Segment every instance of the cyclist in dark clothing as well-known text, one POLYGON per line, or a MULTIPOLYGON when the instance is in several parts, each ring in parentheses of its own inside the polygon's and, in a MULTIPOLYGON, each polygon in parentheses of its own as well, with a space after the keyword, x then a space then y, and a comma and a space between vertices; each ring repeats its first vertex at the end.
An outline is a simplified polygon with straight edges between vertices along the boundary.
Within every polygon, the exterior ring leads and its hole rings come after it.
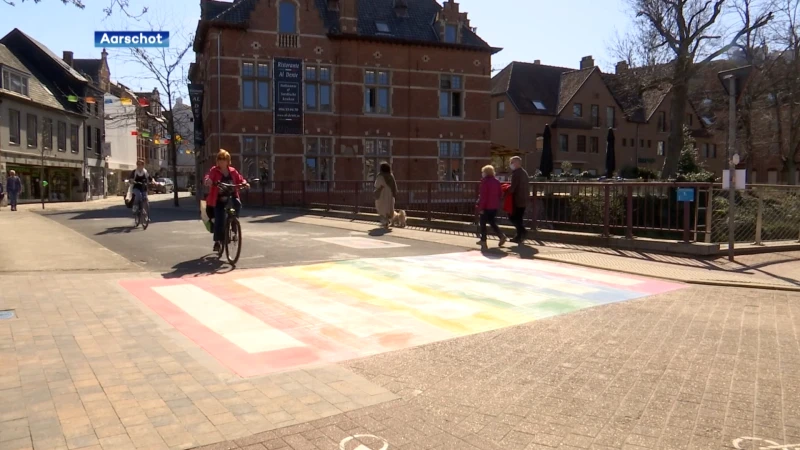
MULTIPOLYGON (((149 202, 147 192, 148 186, 152 181, 152 179, 145 168, 145 162, 141 159, 137 161, 137 169, 131 172, 129 179, 133 186, 134 208, 135 208, 141 205, 149 219, 149 202)), ((136 209, 134 209, 134 213, 136 213, 136 209)))

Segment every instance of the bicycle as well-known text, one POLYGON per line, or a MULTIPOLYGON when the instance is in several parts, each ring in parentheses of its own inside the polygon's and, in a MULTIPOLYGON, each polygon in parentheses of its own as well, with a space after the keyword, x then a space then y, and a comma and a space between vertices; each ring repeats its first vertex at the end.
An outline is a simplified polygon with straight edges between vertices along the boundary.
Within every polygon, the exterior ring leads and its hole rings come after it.
MULTIPOLYGON (((135 204, 133 208, 134 222, 134 228, 138 228, 141 223, 143 230, 146 230, 150 222, 149 213, 144 211, 144 202, 141 200, 142 198, 141 192, 145 192, 147 191, 140 191, 139 201, 135 204)), ((142 183, 138 182, 134 182, 134 188, 139 187, 146 189, 147 187, 142 183)))
MULTIPOLYGON (((241 225, 236 210, 233 206, 232 202, 235 197, 233 193, 235 189, 244 189, 244 185, 237 185, 220 182, 213 183, 220 188, 219 196, 223 197, 227 197, 225 208, 226 215, 224 233, 224 240, 218 251, 218 258, 222 258, 223 251, 225 253, 228 263, 233 266, 238 262, 242 246, 242 240, 241 225), (231 245, 234 245, 235 253, 231 251, 231 245)), ((259 179, 253 179, 249 183, 257 183, 259 179)))

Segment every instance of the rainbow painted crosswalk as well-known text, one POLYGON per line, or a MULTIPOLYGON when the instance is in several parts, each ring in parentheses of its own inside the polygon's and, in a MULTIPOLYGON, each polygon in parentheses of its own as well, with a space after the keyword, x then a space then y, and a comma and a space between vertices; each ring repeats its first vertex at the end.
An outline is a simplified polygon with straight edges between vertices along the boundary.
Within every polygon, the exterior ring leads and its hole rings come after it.
POLYGON ((515 258, 489 259, 476 252, 416 257, 365 259, 259 270, 198 278, 122 281, 122 286, 173 326, 237 374, 249 377, 311 365, 341 361, 525 323, 594 306, 668 292, 683 288, 680 284, 575 267, 556 263, 515 258))

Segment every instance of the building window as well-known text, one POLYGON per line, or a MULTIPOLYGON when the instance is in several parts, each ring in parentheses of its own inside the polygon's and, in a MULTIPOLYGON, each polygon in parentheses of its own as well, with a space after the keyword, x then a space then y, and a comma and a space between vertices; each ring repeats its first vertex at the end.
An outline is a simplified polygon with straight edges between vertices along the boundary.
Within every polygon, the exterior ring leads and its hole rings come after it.
POLYGON ((628 139, 624 138, 622 140, 622 147, 625 147, 627 144, 627 140, 628 139))
POLYGON ((715 144, 711 144, 712 154, 712 158, 717 158, 717 145, 715 144))
POLYGON ((607 107, 606 110, 606 127, 609 128, 615 128, 616 126, 615 115, 615 108, 613 107, 607 107))
POLYGON ((640 148, 645 148, 645 142, 642 138, 640 141, 640 148))
POLYGON ((244 62, 242 65, 242 104, 244 109, 269 109, 270 105, 270 75, 269 64, 265 63, 244 62))
POLYGON ((462 149, 463 145, 461 142, 453 142, 443 141, 439 143, 438 174, 440 181, 464 181, 463 176, 463 153, 462 149))
POLYGON ((689 126, 693 126, 693 115, 690 113, 688 113, 686 119, 687 123, 689 126))
POLYGON ((390 114, 390 73, 387 71, 366 70, 364 79, 365 87, 365 113, 390 114))
POLYGON ((43 149, 47 150, 51 150, 53 145, 53 124, 52 119, 48 118, 43 118, 42 133, 42 139, 43 149))
POLYGON ((573 113, 574 117, 582 117, 582 104, 580 103, 575 103, 573 106, 573 113))
POLYGON ((58 151, 64 152, 66 151, 67 133, 66 123, 61 121, 58 122, 57 137, 58 151))
POLYGON ((497 109, 496 116, 497 114, 497 119, 501 119, 504 118, 505 106, 505 101, 501 101, 497 103, 497 109))
POLYGON ((307 140, 305 160, 305 172, 306 180, 311 181, 332 181, 333 159, 333 146, 332 139, 328 138, 321 138, 309 137, 307 140))
POLYGON ((27 117, 26 130, 27 146, 30 148, 34 148, 38 147, 38 119, 36 115, 32 114, 28 114, 27 117))
POLYGON ((592 125, 595 129, 600 127, 599 106, 600 105, 591 105, 591 121, 592 125))
POLYGON ((581 152, 585 153, 586 151, 586 136, 579 135, 577 138, 577 152, 581 152))
POLYGON ((7 70, 3 70, 2 75, 2 88, 9 91, 17 93, 24 96, 29 96, 29 79, 27 76, 7 70))
POLYGON ((268 189, 272 189, 273 159, 271 140, 270 136, 244 136, 242 139, 242 149, 241 153, 242 161, 241 167, 244 178, 250 180, 258 177, 262 187, 268 189))
POLYGON ((568 136, 566 135, 559 135, 559 150, 562 152, 568 152, 569 150, 569 143, 568 136))
POLYGON ((666 124, 666 114, 664 111, 660 111, 658 117, 658 131, 661 132, 665 132, 667 131, 666 124))
POLYGON ((99 128, 95 128, 95 151, 97 155, 102 155, 102 145, 103 137, 99 128))
POLYGON ((599 153, 599 138, 597 137, 591 137, 590 142, 590 152, 593 153, 599 153))
POLYGON ((79 126, 74 124, 70 125, 70 149, 72 153, 79 153, 79 126))
POLYGON ((461 117, 462 113, 463 84, 461 76, 455 75, 442 75, 440 81, 440 117, 461 117))
POLYGON ((444 38, 446 43, 457 43, 458 33, 457 25, 451 24, 445 24, 445 34, 444 38))
POLYGON ((306 111, 317 111, 328 112, 332 110, 331 93, 331 68, 326 66, 306 66, 306 96, 306 111))
POLYGON ((92 151, 92 147, 94 140, 92 133, 92 127, 90 126, 86 126, 85 129, 85 148, 87 153, 91 152, 92 151))
POLYGON ((707 159, 710 157, 710 146, 708 143, 704 143, 703 146, 703 156, 706 160, 707 159))
POLYGON ((647 142, 647 148, 652 148, 652 142, 653 141, 649 140, 647 142))
POLYGON ((278 32, 284 34, 297 34, 297 7, 293 0, 284 0, 279 3, 279 28, 278 32))
POLYGON ((664 156, 665 154, 665 142, 663 141, 658 141, 657 146, 658 144, 657 151, 657 156, 664 156))
POLYGON ((21 139, 21 123, 20 112, 16 110, 9 109, 9 143, 13 145, 20 145, 21 139))
POLYGON ((366 180, 373 181, 378 172, 380 163, 383 162, 391 162, 390 145, 390 141, 387 139, 369 139, 364 141, 364 175, 366 180))

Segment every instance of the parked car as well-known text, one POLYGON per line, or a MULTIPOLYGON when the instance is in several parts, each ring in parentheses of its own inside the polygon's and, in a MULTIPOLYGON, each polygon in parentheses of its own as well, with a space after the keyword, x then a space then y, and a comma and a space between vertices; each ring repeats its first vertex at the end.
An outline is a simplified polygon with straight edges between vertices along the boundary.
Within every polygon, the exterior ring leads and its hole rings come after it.
POLYGON ((174 192, 174 184, 171 179, 167 178, 160 178, 156 180, 156 193, 170 193, 174 192))

